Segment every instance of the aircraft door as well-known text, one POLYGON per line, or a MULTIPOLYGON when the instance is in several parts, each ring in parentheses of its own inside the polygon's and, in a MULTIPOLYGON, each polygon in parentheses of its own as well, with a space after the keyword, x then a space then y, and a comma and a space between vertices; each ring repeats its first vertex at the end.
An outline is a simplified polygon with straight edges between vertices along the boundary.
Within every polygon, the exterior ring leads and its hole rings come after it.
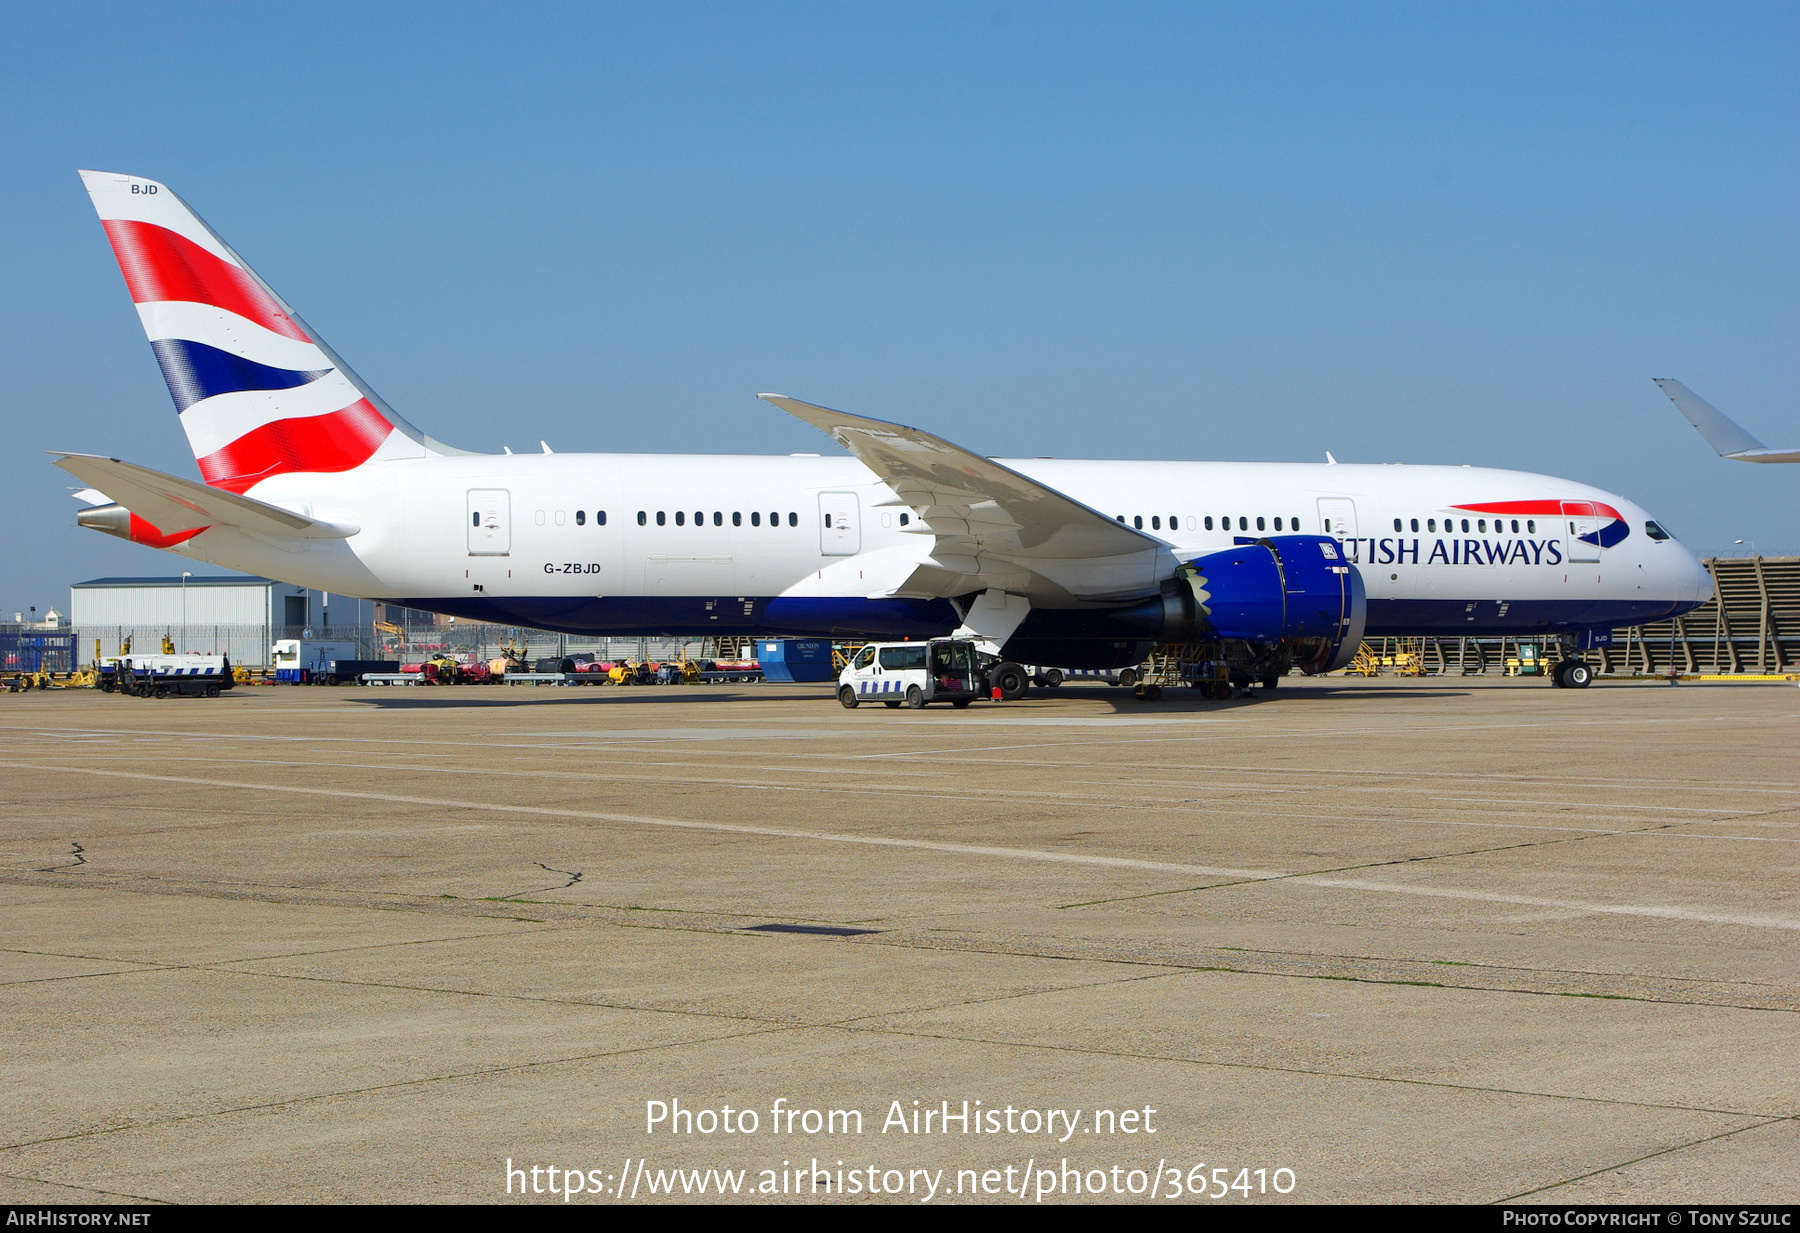
POLYGON ((1566 543, 1566 556, 1572 562, 1597 562, 1602 558, 1599 536, 1602 520, 1596 507, 1590 502, 1565 502, 1561 506, 1567 534, 1566 543))
POLYGON ((1349 559, 1356 560, 1356 541, 1358 534, 1357 514, 1354 502, 1351 498, 1319 498, 1317 503, 1322 533, 1332 536, 1345 545, 1349 559))
POLYGON ((508 490, 490 489, 468 490, 465 520, 468 536, 468 553, 472 556, 504 556, 510 554, 510 495, 508 490))
POLYGON ((821 554, 831 556, 856 555, 860 550, 860 523, 858 498, 855 493, 828 492, 819 494, 819 507, 821 518, 821 554))

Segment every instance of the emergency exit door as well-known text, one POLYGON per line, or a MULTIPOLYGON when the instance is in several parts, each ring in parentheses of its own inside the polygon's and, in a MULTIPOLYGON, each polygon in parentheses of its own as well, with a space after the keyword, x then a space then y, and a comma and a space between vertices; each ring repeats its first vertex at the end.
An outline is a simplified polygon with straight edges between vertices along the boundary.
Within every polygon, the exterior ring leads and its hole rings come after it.
POLYGON ((855 493, 821 493, 819 497, 821 548, 822 555, 854 555, 860 552, 860 524, 858 499, 855 493))
POLYGON ((1321 533, 1331 535, 1341 540, 1354 539, 1358 536, 1356 507, 1353 500, 1348 498, 1319 498, 1317 504, 1321 525, 1321 533))
POLYGON ((510 553, 510 495, 508 490, 478 489, 468 491, 465 518, 468 540, 468 553, 472 556, 504 556, 510 553))

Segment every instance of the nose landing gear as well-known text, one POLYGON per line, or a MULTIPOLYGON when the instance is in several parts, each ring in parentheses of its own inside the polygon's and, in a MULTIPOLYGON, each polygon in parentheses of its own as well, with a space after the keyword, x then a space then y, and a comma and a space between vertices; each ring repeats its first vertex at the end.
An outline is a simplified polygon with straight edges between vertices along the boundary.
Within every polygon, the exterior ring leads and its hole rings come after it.
POLYGON ((1593 670, 1583 659, 1571 657, 1561 660, 1554 669, 1552 675, 1552 682, 1556 687, 1567 688, 1585 688, 1592 682, 1593 670))

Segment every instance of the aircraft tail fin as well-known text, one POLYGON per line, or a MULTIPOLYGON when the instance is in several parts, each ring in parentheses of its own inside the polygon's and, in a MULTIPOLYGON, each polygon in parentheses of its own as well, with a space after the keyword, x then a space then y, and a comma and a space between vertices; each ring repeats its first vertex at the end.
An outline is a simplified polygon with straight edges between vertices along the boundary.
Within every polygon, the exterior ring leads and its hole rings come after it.
POLYGON ((270 477, 293 472, 343 472, 378 458, 422 457, 429 453, 460 453, 432 442, 388 407, 330 348, 178 195, 161 183, 120 173, 80 172, 110 242, 204 478, 215 487, 242 494, 270 477))

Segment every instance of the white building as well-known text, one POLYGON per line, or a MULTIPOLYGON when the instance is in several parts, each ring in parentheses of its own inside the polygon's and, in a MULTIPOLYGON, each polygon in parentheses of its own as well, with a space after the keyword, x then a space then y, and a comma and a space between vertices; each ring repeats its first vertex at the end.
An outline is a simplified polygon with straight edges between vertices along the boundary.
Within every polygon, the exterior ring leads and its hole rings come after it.
MULTIPOLYGON (((166 635, 180 652, 224 653, 236 664, 267 665, 270 645, 276 638, 309 636, 306 631, 325 625, 327 597, 304 588, 263 578, 235 575, 192 575, 185 577, 126 577, 97 579, 72 585, 69 624, 77 632, 80 658, 89 658, 98 642, 100 656, 117 655, 122 639, 130 637, 135 651, 156 651, 166 635)), ((358 624, 368 604, 342 597, 332 604, 331 618, 358 624)))

